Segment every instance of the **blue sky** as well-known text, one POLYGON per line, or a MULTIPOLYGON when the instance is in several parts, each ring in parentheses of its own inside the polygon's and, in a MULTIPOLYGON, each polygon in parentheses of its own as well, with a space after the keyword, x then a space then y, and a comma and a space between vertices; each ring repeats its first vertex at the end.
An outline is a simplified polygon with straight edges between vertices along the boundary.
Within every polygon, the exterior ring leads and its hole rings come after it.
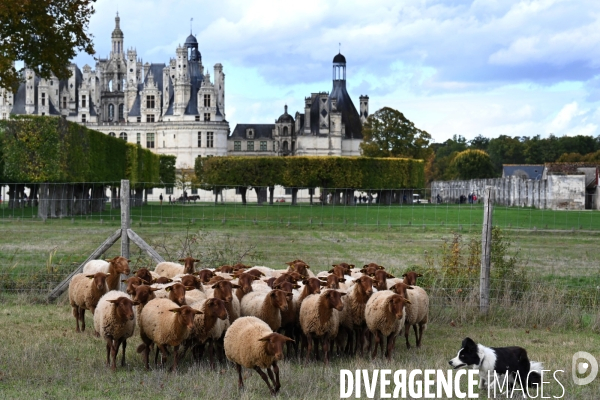
MULTIPOLYGON (((437 143, 457 134, 470 139, 480 134, 491 138, 503 134, 512 136, 600 134, 600 2, 591 0, 448 0, 374 0, 364 1, 304 0, 300 2, 267 0, 224 0, 218 1, 139 0, 133 1, 98 0, 90 25, 98 57, 106 57, 110 50, 110 36, 118 9, 126 47, 134 47, 144 62, 167 63, 175 54, 175 49, 190 34, 190 17, 193 33, 197 36, 204 65, 212 73, 213 64, 222 63, 226 77, 226 111, 232 130, 237 123, 272 123, 288 104, 291 113, 303 110, 305 97, 314 92, 331 90, 331 62, 341 42, 341 52, 346 56, 348 89, 356 105, 361 94, 370 95, 370 113, 386 105, 399 110, 420 128, 428 131, 437 143)), ((94 67, 95 61, 85 54, 75 60, 81 68, 86 63, 94 67)))

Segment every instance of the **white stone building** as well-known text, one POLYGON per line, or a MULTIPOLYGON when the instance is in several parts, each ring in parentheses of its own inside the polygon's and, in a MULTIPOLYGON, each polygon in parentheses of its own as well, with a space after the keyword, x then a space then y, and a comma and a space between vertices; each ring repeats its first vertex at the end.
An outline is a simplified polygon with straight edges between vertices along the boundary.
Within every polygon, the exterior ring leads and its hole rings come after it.
POLYGON ((228 139, 228 154, 242 156, 270 155, 359 156, 362 139, 362 127, 368 116, 368 96, 360 96, 360 114, 356 109, 346 89, 346 58, 339 53, 333 60, 333 87, 331 93, 323 92, 313 93, 305 99, 304 113, 296 112, 294 116, 290 115, 286 104, 283 114, 272 124, 238 124, 228 139))
POLYGON ((81 71, 76 64, 70 64, 71 76, 68 80, 41 79, 30 69, 25 70, 26 81, 20 85, 16 94, 0 92, 0 117, 5 119, 11 114, 48 115, 61 116, 70 121, 81 123, 91 128, 142 146, 160 154, 169 154, 177 156, 176 168, 193 168, 196 156, 221 156, 227 154, 227 137, 229 133, 229 123, 225 120, 224 70, 220 63, 215 64, 212 80, 209 72, 204 70, 196 38, 191 33, 187 38, 185 44, 176 48, 176 56, 167 63, 143 63, 133 48, 125 50, 123 33, 120 27, 120 19, 117 13, 111 39, 112 43, 110 57, 98 60, 94 70, 86 64, 81 71))

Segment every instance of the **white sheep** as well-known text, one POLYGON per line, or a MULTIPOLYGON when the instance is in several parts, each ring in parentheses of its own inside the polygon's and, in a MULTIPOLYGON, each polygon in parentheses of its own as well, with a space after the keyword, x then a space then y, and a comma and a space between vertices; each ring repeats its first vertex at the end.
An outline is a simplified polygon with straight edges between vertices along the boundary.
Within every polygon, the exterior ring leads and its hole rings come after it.
POLYGON ((395 345, 395 341, 397 336, 401 331, 404 325, 406 316, 405 309, 405 304, 410 304, 410 301, 399 295, 389 290, 384 290, 373 294, 369 299, 366 305, 365 312, 366 325, 375 337, 375 347, 371 357, 376 357, 378 345, 380 345, 383 356, 383 336, 387 337, 387 350, 385 354, 389 361, 395 345))
POLYGON ((194 272, 194 263, 201 261, 192 257, 187 257, 179 260, 180 262, 184 262, 184 266, 177 263, 169 262, 162 262, 158 263, 156 267, 154 272, 159 275, 164 277, 171 278, 179 274, 190 274, 194 272))
POLYGON ((418 286, 412 286, 412 290, 407 290, 406 293, 410 302, 410 303, 406 305, 406 315, 404 331, 407 348, 411 348, 409 341, 410 326, 413 326, 416 338, 416 347, 421 347, 422 336, 427 327, 429 307, 429 298, 425 290, 418 286))
POLYGON ((255 266, 245 271, 246 273, 250 272, 248 271, 257 270, 261 272, 264 276, 268 278, 272 277, 275 271, 274 269, 264 266, 255 266))
POLYGON ((274 395, 280 390, 279 369, 276 361, 283 360, 283 344, 292 339, 272 331, 268 324, 255 317, 250 316, 239 318, 231 324, 225 335, 224 342, 224 349, 227 358, 235 364, 238 372, 238 387, 243 390, 242 366, 254 369, 266 383, 272 395, 274 395), (269 383, 269 379, 261 368, 265 368, 270 376, 273 386, 269 383))
MULTIPOLYGON (((339 327, 339 311, 342 311, 344 307, 342 298, 345 294, 332 289, 325 289, 319 294, 312 294, 306 297, 302 303, 300 309, 299 321, 302 331, 306 337, 308 350, 307 351, 306 362, 308 362, 312 348, 312 344, 313 340, 321 342, 321 346, 324 353, 324 361, 326 365, 329 363, 329 349, 330 341, 337 336, 339 327)), ((318 342, 316 348, 318 351, 318 342)))
POLYGON ((189 335, 194 325, 194 316, 202 313, 186 305, 180 307, 175 303, 168 299, 156 299, 148 302, 143 309, 139 317, 140 335, 143 342, 137 349, 138 353, 144 352, 144 362, 146 369, 149 369, 149 355, 152 344, 156 344, 162 355, 162 364, 164 365, 168 352, 165 346, 174 346, 174 363, 171 369, 172 371, 176 370, 178 361, 179 346, 189 335))
POLYGON ((85 264, 83 268, 82 273, 87 274, 94 274, 98 272, 108 273, 109 271, 109 264, 106 260, 92 260, 85 264))
POLYGON ((79 322, 81 322, 81 332, 85 331, 85 310, 89 310, 94 314, 98 302, 103 295, 108 292, 107 279, 109 275, 105 273, 99 272, 94 274, 88 275, 83 273, 74 275, 69 283, 68 295, 73 314, 76 319, 76 332, 80 332, 79 322))
MULTIPOLYGON (((281 311, 286 311, 288 306, 287 301, 287 296, 288 294, 280 290, 273 290, 269 292, 251 292, 244 296, 241 301, 241 316, 254 316, 266 322, 273 331, 277 331, 281 326, 281 311)), ((290 292, 289 296, 292 296, 290 292)))
POLYGON ((110 359, 112 354, 112 369, 116 370, 116 360, 118 352, 120 346, 122 346, 122 353, 121 366, 125 366, 125 355, 127 339, 133 335, 136 323, 135 319, 136 315, 134 307, 141 303, 132 301, 130 296, 124 292, 112 290, 108 292, 101 297, 96 308, 94 315, 94 326, 99 335, 106 340, 107 366, 110 366, 110 359))
POLYGON ((190 336, 186 342, 186 349, 195 345, 198 347, 199 357, 202 353, 204 349, 204 344, 209 340, 209 351, 211 367, 214 367, 213 351, 214 347, 214 341, 220 339, 223 333, 229 325, 228 316, 225 304, 222 300, 215 298, 203 300, 190 305, 192 308, 202 313, 194 318, 194 324, 190 336))

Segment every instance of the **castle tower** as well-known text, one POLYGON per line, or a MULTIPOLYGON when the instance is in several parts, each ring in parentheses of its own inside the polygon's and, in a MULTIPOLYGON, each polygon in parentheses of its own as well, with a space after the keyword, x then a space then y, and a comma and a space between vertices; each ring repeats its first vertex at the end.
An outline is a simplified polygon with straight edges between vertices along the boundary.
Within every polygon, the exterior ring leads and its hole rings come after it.
POLYGON ((369 115, 369 106, 368 101, 369 103, 369 97, 365 95, 361 95, 359 98, 360 102, 360 118, 363 125, 366 121, 369 115))
POLYGON ((25 72, 26 98, 25 105, 25 109, 27 114, 33 114, 35 110, 35 93, 36 79, 34 70, 26 67, 25 72))
POLYGON ((132 108, 134 102, 137 94, 138 78, 139 71, 137 61, 137 53, 135 49, 129 49, 127 52, 127 73, 125 95, 125 114, 132 108))
POLYGON ((177 56, 176 63, 174 89, 174 100, 173 111, 174 115, 183 115, 190 98, 191 87, 188 69, 187 49, 185 47, 179 46, 176 51, 177 56))
POLYGON ((214 84, 216 93, 217 101, 218 112, 220 112, 222 119, 220 120, 225 120, 225 94, 224 96, 225 88, 225 75, 223 72, 223 68, 222 64, 218 63, 214 65, 214 84))
POLYGON ((115 19, 115 28, 112 33, 111 37, 112 41, 111 52, 111 58, 115 57, 122 57, 123 53, 123 43, 124 35, 120 27, 120 18, 117 11, 115 19))
POLYGON ((335 130, 336 135, 340 135, 342 139, 362 139, 362 120, 349 95, 346 88, 346 58, 339 52, 333 59, 333 87, 329 96, 330 104, 335 100, 335 108, 337 112, 341 114, 341 122, 336 121, 332 121, 330 128, 332 134, 335 130))

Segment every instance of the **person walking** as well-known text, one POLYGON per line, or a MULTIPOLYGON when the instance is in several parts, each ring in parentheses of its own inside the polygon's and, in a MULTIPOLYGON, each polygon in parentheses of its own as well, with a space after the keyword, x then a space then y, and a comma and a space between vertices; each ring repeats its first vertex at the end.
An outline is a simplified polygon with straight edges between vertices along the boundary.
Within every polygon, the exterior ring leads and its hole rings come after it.
POLYGON ((163 197, 162 192, 159 197, 160 205, 162 205, 163 199, 163 197))

